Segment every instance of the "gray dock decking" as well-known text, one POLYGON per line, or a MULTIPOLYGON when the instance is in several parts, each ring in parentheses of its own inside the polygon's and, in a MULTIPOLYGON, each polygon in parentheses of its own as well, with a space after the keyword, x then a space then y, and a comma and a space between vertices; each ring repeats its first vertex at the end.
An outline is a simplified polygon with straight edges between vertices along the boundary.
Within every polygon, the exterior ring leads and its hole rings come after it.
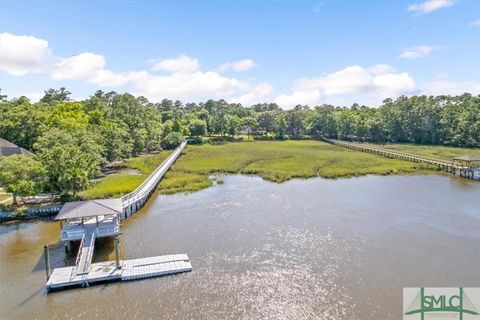
POLYGON ((187 254, 176 254, 174 255, 167 255, 145 258, 120 261, 120 268, 117 268, 114 261, 94 263, 89 266, 87 274, 76 274, 74 266, 60 268, 56 268, 51 275, 46 286, 47 290, 58 289, 64 289, 81 286, 85 287, 100 282, 129 281, 187 272, 191 271, 192 267, 187 254))

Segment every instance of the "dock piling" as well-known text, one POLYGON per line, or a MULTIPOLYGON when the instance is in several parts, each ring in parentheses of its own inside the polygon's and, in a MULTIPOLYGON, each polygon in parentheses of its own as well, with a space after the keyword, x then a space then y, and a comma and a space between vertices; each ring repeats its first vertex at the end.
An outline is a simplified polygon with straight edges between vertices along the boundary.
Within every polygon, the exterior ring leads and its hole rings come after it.
POLYGON ((50 273, 51 268, 50 263, 49 248, 47 244, 44 245, 45 268, 46 266, 46 277, 47 281, 49 280, 51 272, 50 273))
POLYGON ((119 252, 118 248, 119 242, 118 236, 117 235, 114 239, 114 246, 115 254, 116 268, 120 268, 119 256, 119 252))

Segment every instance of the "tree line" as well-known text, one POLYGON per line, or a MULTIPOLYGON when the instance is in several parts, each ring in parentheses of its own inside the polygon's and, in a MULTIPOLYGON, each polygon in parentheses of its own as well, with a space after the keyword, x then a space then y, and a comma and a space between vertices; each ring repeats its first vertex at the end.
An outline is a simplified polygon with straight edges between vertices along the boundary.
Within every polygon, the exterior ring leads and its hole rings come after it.
POLYGON ((159 103, 152 103, 144 97, 136 97, 131 94, 99 91, 83 101, 71 101, 69 91, 64 88, 47 90, 38 103, 32 103, 25 97, 9 99, 0 93, 0 137, 34 152, 35 158, 28 160, 9 157, 0 161, 0 181, 10 181, 14 167, 31 168, 23 171, 24 181, 17 186, 17 194, 30 194, 38 189, 63 194, 73 194, 88 187, 90 179, 98 176, 101 166, 109 162, 136 156, 143 153, 176 147, 184 137, 192 137, 194 142, 201 143, 204 136, 216 135, 218 139, 235 137, 241 134, 254 134, 256 139, 307 139, 313 136, 323 136, 345 140, 376 142, 391 142, 446 145, 465 147, 480 147, 480 95, 475 96, 467 93, 459 96, 402 96, 395 99, 386 99, 380 107, 374 108, 355 104, 350 107, 339 107, 325 104, 312 108, 300 105, 290 110, 284 110, 274 103, 257 104, 247 107, 237 103, 229 103, 224 100, 210 100, 200 103, 185 103, 165 99, 159 103))

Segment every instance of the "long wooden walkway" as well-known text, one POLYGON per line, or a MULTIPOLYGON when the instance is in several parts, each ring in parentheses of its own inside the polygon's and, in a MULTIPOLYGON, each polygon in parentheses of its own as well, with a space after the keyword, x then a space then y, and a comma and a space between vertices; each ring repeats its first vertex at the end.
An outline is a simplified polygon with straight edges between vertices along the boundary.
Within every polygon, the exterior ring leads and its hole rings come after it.
POLYGON ((329 139, 322 137, 321 139, 326 142, 335 145, 347 148, 358 151, 370 153, 380 155, 386 157, 421 163, 424 163, 435 166, 451 174, 470 179, 475 179, 475 172, 471 168, 459 166, 449 162, 433 159, 428 158, 406 153, 361 144, 329 139))
POLYGON ((171 166, 180 155, 181 155, 187 144, 185 140, 175 151, 170 154, 160 166, 155 169, 139 187, 130 193, 126 195, 121 198, 123 204, 124 214, 123 219, 128 218, 132 214, 137 211, 143 206, 154 191, 160 181, 171 166))

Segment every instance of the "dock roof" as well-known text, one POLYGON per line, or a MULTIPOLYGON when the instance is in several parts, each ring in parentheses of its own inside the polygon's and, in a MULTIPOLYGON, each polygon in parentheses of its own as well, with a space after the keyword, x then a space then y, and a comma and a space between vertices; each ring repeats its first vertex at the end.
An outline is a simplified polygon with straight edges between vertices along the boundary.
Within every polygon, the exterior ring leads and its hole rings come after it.
POLYGON ((27 156, 31 156, 33 154, 27 150, 16 145, 4 139, 0 138, 0 157, 4 156, 6 157, 12 155, 20 155, 22 154, 27 156))
POLYGON ((106 215, 114 215, 122 213, 123 209, 122 199, 97 199, 93 200, 78 201, 65 203, 58 215, 55 218, 55 220, 60 220, 77 218, 86 217, 101 216, 106 215))

